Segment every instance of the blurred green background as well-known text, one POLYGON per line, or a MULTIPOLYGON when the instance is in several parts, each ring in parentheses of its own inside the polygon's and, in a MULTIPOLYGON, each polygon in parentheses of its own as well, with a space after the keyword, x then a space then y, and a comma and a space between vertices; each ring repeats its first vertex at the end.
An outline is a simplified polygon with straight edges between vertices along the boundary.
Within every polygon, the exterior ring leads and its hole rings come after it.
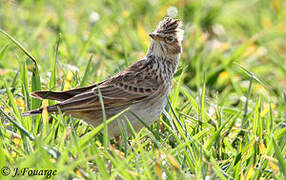
MULTIPOLYGON (((40 118, 22 122, 23 127, 40 140, 40 145, 31 141, 22 138, 20 145, 9 139, 9 135, 2 136, 0 144, 6 144, 7 154, 1 154, 10 164, 20 166, 17 162, 22 162, 21 168, 28 164, 35 166, 38 162, 42 166, 57 167, 61 177, 106 177, 107 160, 111 160, 110 174, 114 177, 146 177, 153 178, 155 173, 160 180, 163 170, 167 177, 177 177, 177 173, 187 175, 197 174, 199 179, 208 176, 223 178, 237 177, 256 178, 282 178, 286 176, 285 156, 286 152, 286 98, 285 94, 286 80, 286 0, 186 0, 179 1, 167 0, 116 0, 93 1, 89 0, 0 0, 0 28, 19 41, 37 60, 41 81, 41 89, 62 90, 95 83, 111 76, 143 57, 147 50, 150 42, 148 35, 166 15, 168 11, 178 11, 177 18, 183 21, 185 31, 183 45, 183 51, 173 83, 173 89, 170 96, 171 103, 177 116, 173 115, 171 109, 167 109, 171 116, 161 117, 159 123, 152 126, 154 130, 165 129, 166 139, 155 139, 148 130, 143 130, 143 136, 132 139, 137 145, 125 150, 125 159, 115 153, 111 156, 100 148, 96 149, 87 147, 100 146, 92 140, 78 152, 74 150, 74 142, 79 141, 81 135, 88 134, 86 126, 71 118, 66 118, 68 126, 63 122, 61 116, 52 116, 54 121, 59 120, 60 128, 55 132, 55 123, 46 124, 54 136, 38 137, 43 131, 41 124, 30 122, 40 122, 40 118), (50 158, 42 146, 55 148, 61 153, 64 160, 50 158), (165 128, 173 120, 176 127, 180 120, 185 123, 186 131, 165 128), (93 158, 99 153, 104 157, 91 165, 86 157, 93 158), (35 161, 40 154, 47 164, 35 161), (161 157, 161 152, 168 157, 164 165, 161 157), (76 163, 69 157, 69 153, 74 155, 76 163), (92 171, 100 171, 100 175, 93 175, 92 171), (145 144, 145 135, 151 138, 145 144), (74 132, 73 137, 64 134, 74 132), (273 141, 279 145, 278 151, 273 141), (206 91, 201 87, 205 83, 206 91), (173 139, 175 133, 180 134, 173 139), (28 151, 26 147, 34 147, 28 151), (177 161, 181 167, 175 166, 177 161), (159 145, 161 151, 156 151, 159 145), (119 159, 112 159, 113 155, 119 159), (226 124, 229 120, 231 125, 226 124)), ((34 100, 27 95, 32 91, 33 62, 16 46, 4 34, 0 34, 0 107, 21 122, 21 118, 17 114, 17 108, 23 111, 30 109, 29 102, 34 100), (15 99, 8 97, 5 81, 12 92, 15 99), (13 106, 14 99, 17 107, 13 106)), ((23 132, 8 123, 10 130, 23 136, 23 132)), ((0 126, 0 132, 6 132, 6 127, 0 126)))
MULTIPOLYGON (((70 64, 79 70, 78 77, 82 77, 81 73, 86 66, 90 55, 94 55, 93 63, 101 68, 94 68, 89 77, 90 83, 102 78, 97 77, 99 73, 106 77, 112 75, 142 57, 147 50, 149 43, 148 33, 153 31, 159 21, 167 15, 168 8, 172 6, 176 7, 178 11, 178 18, 184 21, 185 35, 183 45, 183 52, 179 67, 186 67, 184 79, 184 84, 194 90, 199 89, 204 75, 212 97, 217 91, 221 94, 220 98, 224 98, 225 94, 234 93, 228 102, 236 104, 240 96, 246 93, 248 76, 234 63, 238 63, 253 73, 264 83, 264 87, 259 83, 255 83, 254 90, 259 94, 274 102, 279 101, 283 88, 286 84, 286 62, 285 58, 286 48, 285 1, 279 0, 270 1, 266 0, 257 1, 253 0, 244 1, 236 0, 194 1, 132 1, 77 1, 69 0, 65 1, 23 0, 1 0, 0 5, 0 27, 22 43, 36 58, 40 66, 40 72, 43 76, 44 82, 48 80, 48 74, 51 60, 54 54, 57 38, 61 35, 58 61, 63 72, 59 72, 59 77, 63 77, 70 64)), ((1 54, 0 59, 1 79, 13 80, 11 75, 18 70, 18 62, 27 59, 8 39, 1 35, 0 40, 1 54)), ((60 85, 65 78, 58 78, 58 84, 60 85)))

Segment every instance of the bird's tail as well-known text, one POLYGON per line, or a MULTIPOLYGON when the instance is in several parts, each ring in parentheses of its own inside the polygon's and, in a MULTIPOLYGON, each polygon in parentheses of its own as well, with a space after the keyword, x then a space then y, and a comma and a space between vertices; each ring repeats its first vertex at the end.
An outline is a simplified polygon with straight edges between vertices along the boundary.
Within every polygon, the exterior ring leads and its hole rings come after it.
MULTIPOLYGON (((23 118, 24 117, 31 116, 35 115, 42 114, 43 110, 43 108, 38 108, 40 109, 37 109, 29 111, 22 113, 23 118)), ((51 106, 48 106, 47 109, 48 113, 57 112, 58 112, 58 109, 59 105, 55 105, 51 106)))
POLYGON ((60 92, 46 91, 45 91, 35 91, 37 92, 33 92, 30 94, 32 97, 44 99, 49 99, 59 101, 64 101, 74 96, 75 95, 64 92, 60 92))
POLYGON ((74 97, 74 96, 89 90, 97 86, 97 83, 96 85, 86 86, 88 87, 77 88, 65 91, 60 92, 46 91, 40 91, 32 92, 31 95, 33 97, 43 99, 49 99, 59 101, 61 102, 71 98, 74 97))

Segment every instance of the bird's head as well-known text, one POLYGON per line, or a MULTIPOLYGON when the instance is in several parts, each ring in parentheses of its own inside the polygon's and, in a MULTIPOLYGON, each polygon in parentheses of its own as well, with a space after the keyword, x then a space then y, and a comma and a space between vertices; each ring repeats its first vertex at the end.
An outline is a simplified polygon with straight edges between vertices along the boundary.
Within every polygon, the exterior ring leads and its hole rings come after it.
POLYGON ((181 42, 183 39, 183 35, 184 31, 181 29, 182 23, 180 20, 176 20, 169 17, 165 17, 159 24, 157 28, 154 32, 150 33, 149 35, 151 38, 151 44, 148 53, 151 54, 159 56, 169 56, 178 55, 182 52, 181 42))

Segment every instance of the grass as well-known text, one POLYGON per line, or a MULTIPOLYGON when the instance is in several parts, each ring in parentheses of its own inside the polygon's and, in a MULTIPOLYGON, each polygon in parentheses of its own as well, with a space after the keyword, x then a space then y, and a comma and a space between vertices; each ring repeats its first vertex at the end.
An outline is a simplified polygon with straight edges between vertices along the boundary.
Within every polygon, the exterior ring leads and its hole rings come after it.
MULTIPOLYGON (((11 169, 11 174, 7 176, 0 175, 1 178, 11 178, 15 168, 22 168, 56 170, 56 174, 51 178, 60 179, 84 178, 91 179, 115 178, 128 179, 206 179, 285 179, 286 175, 286 62, 286 23, 285 2, 281 0, 241 1, 237 0, 225 1, 221 0, 207 1, 146 1, 140 0, 136 2, 126 0, 114 1, 103 1, 9 0, 0 2, 0 147, 0 168, 7 167, 11 169), (30 92, 42 89, 62 90, 87 85, 101 81, 125 68, 144 55, 149 45, 148 35, 165 15, 169 6, 176 6, 178 10, 178 18, 183 19, 185 32, 183 50, 178 69, 173 81, 173 87, 169 97, 169 103, 159 119, 150 127, 146 127, 136 134, 128 121, 126 127, 122 125, 122 139, 118 146, 114 142, 98 132, 114 119, 107 120, 100 126, 93 128, 79 120, 62 114, 30 117, 21 117, 22 112, 49 104, 54 104, 54 101, 41 101, 30 97, 30 92), (128 139, 125 128, 130 128, 132 136, 128 139), (96 19, 94 12, 98 13, 100 19, 96 19), (91 13, 94 19, 90 18, 91 13)), ((37 179, 50 176, 32 176, 37 179)), ((23 178, 29 176, 27 170, 23 178)))

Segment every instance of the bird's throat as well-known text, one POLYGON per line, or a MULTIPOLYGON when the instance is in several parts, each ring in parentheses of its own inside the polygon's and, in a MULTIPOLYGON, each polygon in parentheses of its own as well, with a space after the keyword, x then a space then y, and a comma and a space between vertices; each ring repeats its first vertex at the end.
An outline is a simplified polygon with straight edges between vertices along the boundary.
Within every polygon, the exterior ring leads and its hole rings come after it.
POLYGON ((147 56, 151 55, 154 56, 159 57, 163 57, 165 60, 166 55, 167 57, 167 52, 165 48, 158 42, 151 42, 150 46, 147 53, 147 56))

